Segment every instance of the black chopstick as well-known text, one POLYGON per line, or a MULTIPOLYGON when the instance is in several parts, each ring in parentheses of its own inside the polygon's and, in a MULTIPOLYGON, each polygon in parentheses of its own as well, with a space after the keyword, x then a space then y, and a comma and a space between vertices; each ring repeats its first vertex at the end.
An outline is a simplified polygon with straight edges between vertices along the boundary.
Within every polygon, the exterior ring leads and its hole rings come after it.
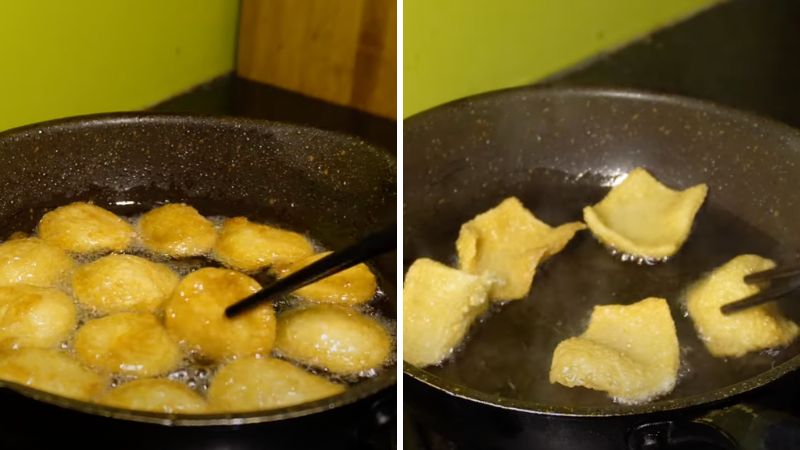
MULTIPOLYGON (((800 279, 795 279, 783 284, 769 288, 751 296, 726 304, 721 307, 721 312, 726 315, 732 314, 743 310, 769 302, 788 294, 800 288, 800 279)), ((761 277, 756 277, 757 280, 762 281, 768 280, 761 277)), ((753 283, 745 276, 745 281, 749 283, 753 283)), ((759 275, 763 272, 760 272, 752 275, 759 275)))
POLYGON ((791 265, 779 267, 751 274, 744 277, 744 281, 747 283, 756 283, 792 277, 800 274, 800 265, 794 264, 796 265, 791 265))
POLYGON ((262 303, 294 291, 302 287, 339 272, 396 248, 396 223, 365 238, 359 242, 342 250, 333 253, 277 281, 273 284, 226 308, 225 315, 231 318, 243 313, 257 306, 262 303))

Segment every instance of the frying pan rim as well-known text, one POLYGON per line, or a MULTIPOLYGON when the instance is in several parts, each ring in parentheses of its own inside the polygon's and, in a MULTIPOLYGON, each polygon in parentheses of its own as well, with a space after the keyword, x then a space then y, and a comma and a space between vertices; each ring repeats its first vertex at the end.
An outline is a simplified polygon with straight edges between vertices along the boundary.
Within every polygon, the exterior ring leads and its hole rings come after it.
MULTIPOLYGON (((757 375, 727 386, 702 393, 668 400, 658 400, 638 405, 624 405, 614 404, 602 406, 556 406, 498 396, 452 382, 416 366, 403 362, 404 375, 446 395, 492 407, 530 414, 579 418, 622 417, 671 412, 723 402, 765 386, 800 368, 800 353, 778 365, 757 375)), ((709 101, 677 95, 632 88, 601 86, 548 86, 531 85, 496 90, 452 101, 410 116, 404 122, 404 134, 410 131, 416 122, 458 108, 467 108, 472 105, 476 106, 486 100, 526 94, 533 98, 556 98, 575 97, 589 100, 623 98, 646 102, 650 104, 666 104, 697 112, 703 112, 738 122, 750 122, 766 133, 793 139, 800 143, 800 131, 782 122, 747 111, 709 101)))
MULTIPOLYGON (((397 369, 393 366, 382 368, 379 377, 366 380, 335 396, 299 405, 268 410, 236 413, 190 414, 172 414, 129 410, 73 399, 15 383, 0 380, 0 389, 6 389, 33 400, 83 413, 114 419, 168 426, 197 427, 210 426, 222 427, 274 422, 311 415, 367 400, 395 385, 397 380, 397 369)), ((61 118, 22 126, 0 131, 0 143, 7 141, 11 142, 31 135, 61 130, 80 129, 108 126, 125 126, 129 124, 173 125, 186 124, 235 128, 277 129, 301 134, 324 135, 334 140, 345 141, 350 140, 358 143, 357 152, 369 152, 383 160, 392 174, 396 186, 397 160, 389 151, 359 137, 335 131, 284 122, 219 115, 195 114, 179 114, 155 112, 111 112, 61 118)))
POLYGON ((147 111, 117 111, 79 115, 53 119, 19 126, 4 130, 0 130, 0 140, 6 139, 10 136, 19 135, 35 132, 43 128, 54 129, 67 129, 82 125, 98 126, 133 122, 137 123, 158 122, 181 123, 190 122, 200 124, 218 124, 235 127, 261 127, 268 126, 309 133, 323 133, 338 139, 349 139, 357 141, 362 144, 372 152, 384 158, 386 162, 396 168, 397 160, 395 155, 390 150, 356 135, 296 123, 237 116, 194 113, 178 113, 147 111))
POLYGON ((754 122, 759 122, 759 126, 772 127, 787 135, 800 139, 800 128, 796 128, 779 120, 765 116, 753 111, 737 108, 714 101, 644 89, 614 86, 567 86, 545 85, 525 85, 494 90, 453 100, 406 117, 403 122, 403 135, 410 129, 409 125, 430 115, 439 114, 450 108, 460 107, 480 101, 525 92, 538 97, 550 94, 581 96, 588 99, 597 98, 620 98, 649 100, 655 103, 686 106, 705 111, 717 113, 724 116, 734 116, 740 118, 748 118, 754 122))

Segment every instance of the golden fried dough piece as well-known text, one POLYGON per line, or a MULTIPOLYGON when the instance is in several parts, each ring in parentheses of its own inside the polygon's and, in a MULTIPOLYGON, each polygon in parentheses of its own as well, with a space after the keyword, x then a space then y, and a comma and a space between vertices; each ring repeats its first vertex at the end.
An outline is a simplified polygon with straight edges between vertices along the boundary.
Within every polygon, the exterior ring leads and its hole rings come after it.
POLYGON ((135 233, 131 225, 111 212, 95 205, 83 202, 76 202, 58 208, 45 214, 39 223, 38 229, 40 237, 49 244, 74 253, 92 253, 110 251, 121 251, 127 249, 133 240, 135 233))
POLYGON ((63 292, 53 288, 47 288, 24 285, 0 287, 0 348, 5 350, 23 347, 38 347, 42 348, 53 347, 65 340, 76 324, 76 309, 72 300, 63 292))
POLYGON ((72 278, 72 288, 75 295, 81 303, 103 313, 134 311, 153 312, 169 297, 179 280, 178 275, 165 265, 152 262, 146 259, 131 255, 109 255, 80 267, 74 271, 72 278))
POLYGON ((253 223, 242 217, 237 217, 226 220, 223 226, 214 251, 216 258, 225 265, 243 271, 254 271, 269 266, 279 269, 296 261, 314 254, 314 250, 310 242, 301 234, 261 224, 253 223))
POLYGON ((247 357, 230 363, 218 371, 208 389, 208 403, 213 411, 236 412, 273 409, 305 403, 339 394, 345 391, 345 386, 328 381, 322 377, 312 374, 279 359, 247 357))
POLYGON ((24 238, 10 241, 0 244, 0 285, 23 284, 45 287, 53 286, 65 280, 67 273, 73 268, 75 264, 71 257, 64 251, 37 238, 24 238))
POLYGON ((759 293, 760 287, 745 283, 743 279, 746 275, 775 267, 774 261, 754 255, 740 255, 718 268, 690 287, 687 293, 686 306, 697 331, 710 353, 717 357, 739 357, 749 352, 770 348, 785 346, 792 342, 798 335, 798 325, 784 317, 774 302, 754 307, 729 315, 723 315, 720 309, 725 304, 759 293))
POLYGON ((55 350, 30 348, 17 351, 0 354, 0 379, 28 386, 37 389, 66 397, 87 401, 96 396, 104 387, 107 381, 105 378, 85 368, 76 361, 65 354, 55 350))
POLYGON ((474 320, 488 308, 488 299, 489 283, 483 278, 450 268, 435 261, 423 258, 415 261, 407 272, 403 288, 403 339, 404 345, 403 360, 420 367, 437 364, 447 357, 462 340, 474 320))
POLYGON ((244 356, 254 354, 268 354, 274 345, 276 321, 272 304, 267 303, 235 318, 229 319, 224 316, 225 308, 259 290, 260 286, 255 280, 241 273, 226 269, 204 268, 187 275, 179 284, 166 304, 165 314, 166 326, 172 335, 212 359, 217 360, 235 356, 244 356))
POLYGON ((275 347, 280 353, 290 359, 305 365, 321 368, 336 374, 349 375, 381 367, 391 352, 392 339, 386 329, 376 321, 350 308, 336 305, 314 305, 293 310, 283 314, 279 317, 275 347))
POLYGON ((141 239, 145 247, 154 252, 172 257, 184 257, 204 255, 211 251, 217 239, 217 233, 213 223, 204 217, 194 208, 186 204, 176 203, 158 207, 148 212, 141 217, 138 224, 141 239))
POLYGON ((588 327, 582 335, 562 341, 555 350, 550 369, 550 382, 570 387, 580 386, 606 392, 618 402, 629 404, 641 403, 671 391, 675 386, 680 362, 679 347, 675 325, 666 301, 659 298, 649 298, 630 305, 611 305, 595 306, 588 327))
POLYGON ((76 355, 81 362, 93 368, 106 372, 143 376, 154 376, 168 372, 177 367, 181 359, 181 353, 178 345, 168 334, 154 315, 147 313, 118 313, 87 322, 75 335, 74 347, 76 355))
POLYGON ((620 184, 612 189, 598 204, 584 208, 584 220, 594 235, 607 246, 627 254, 653 259, 670 257, 677 252, 688 237, 696 214, 703 203, 708 189, 705 184, 700 184, 682 191, 675 191, 663 185, 642 168, 636 168, 628 174, 627 178, 620 184))
MULTIPOLYGON (((293 292, 293 294, 306 300, 318 303, 324 303, 348 305, 355 305, 365 303, 372 299, 377 289, 377 280, 366 264, 362 263, 343 271, 306 286, 293 292)), ((325 252, 304 258, 279 271, 279 277, 282 278, 332 253, 333 252, 325 252)))
POLYGON ((156 412, 194 414, 206 412, 206 403, 204 399, 185 385, 179 382, 163 379, 141 379, 126 383, 110 391, 99 399, 98 403, 125 409, 156 412))
POLYGON ((577 232, 585 228, 584 224, 580 222, 567 223, 554 228, 540 221, 514 197, 509 197, 494 208, 477 216, 470 221, 462 225, 456 245, 461 270, 477 275, 486 274, 493 282, 489 296, 491 300, 500 301, 520 299, 529 293, 537 265, 553 255, 561 251, 577 232))

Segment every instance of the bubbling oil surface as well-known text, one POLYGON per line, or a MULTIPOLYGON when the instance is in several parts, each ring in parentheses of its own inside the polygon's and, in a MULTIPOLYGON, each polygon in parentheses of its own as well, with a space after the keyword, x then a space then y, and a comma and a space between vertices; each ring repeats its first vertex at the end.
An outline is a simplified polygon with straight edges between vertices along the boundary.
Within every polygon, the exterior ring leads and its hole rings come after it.
MULTIPOLYGON (((210 361, 197 352, 181 344, 183 356, 179 366, 174 370, 157 378, 163 378, 182 383, 204 397, 208 388, 218 369, 235 358, 217 362, 210 361)), ((176 259, 148 250, 137 237, 129 249, 120 253, 138 256, 167 266, 182 278, 190 273, 205 267, 225 267, 209 254, 186 258, 176 259)), ((388 299, 381 287, 381 276, 374 270, 378 283, 378 289, 369 302, 353 307, 383 326, 391 336, 394 345, 396 334, 396 322, 386 316, 380 305, 388 299)), ((381 367, 346 376, 331 374, 324 370, 290 361, 294 364, 310 372, 335 382, 351 386, 370 378, 376 377, 396 364, 395 352, 392 352, 389 359, 381 367)), ((106 316, 82 304, 75 299, 69 280, 64 280, 58 287, 72 297, 77 309, 77 323, 76 328, 67 339, 58 346, 61 351, 74 356, 73 342, 77 330, 89 321, 106 316)), ((170 202, 157 202, 151 205, 147 205, 134 201, 123 200, 115 202, 122 210, 111 205, 98 204, 115 212, 135 227, 143 212, 170 202), (124 214, 125 210, 133 213, 124 214)), ((308 303, 294 296, 288 295, 272 302, 277 314, 308 303)), ((114 374, 109 378, 107 390, 140 378, 132 375, 114 374)), ((243 272, 264 285, 275 280, 274 275, 267 269, 254 272, 243 272)), ((40 217, 43 213, 56 207, 70 203, 70 200, 29 209, 28 213, 32 219, 40 217)), ((72 255, 78 266, 93 262, 107 254, 72 255)), ((205 217, 210 220, 218 231, 228 216, 214 215, 205 217)), ((306 234, 316 253, 326 251, 326 247, 306 234)), ((283 357, 274 349, 269 355, 256 354, 255 357, 283 357)), ((159 319, 164 320, 163 303, 154 313, 159 319)), ((254 222, 282 228, 286 227, 263 220, 258 220, 254 222)), ((12 230, 9 235, 20 232, 18 227, 6 227, 12 230)), ((35 234, 37 230, 32 225, 30 235, 35 234)))
MULTIPOLYGON (((585 331, 593 306, 605 304, 631 304, 648 297, 667 298, 677 330, 681 354, 679 377, 675 390, 660 399, 675 399, 723 388, 757 375, 800 353, 800 339, 786 348, 753 353, 737 359, 722 359, 711 356, 698 336, 682 305, 683 290, 708 272, 740 254, 751 253, 774 259, 779 263, 792 261, 798 257, 797 250, 786 248, 733 212, 716 207, 712 193, 696 217, 691 235, 678 253, 665 261, 642 260, 610 251, 596 240, 588 230, 579 232, 563 251, 538 268, 529 296, 490 308, 490 313, 471 328, 469 335, 444 363, 426 370, 454 383, 495 396, 553 406, 609 406, 613 401, 604 393, 581 388, 569 388, 549 383, 549 371, 553 352, 558 343, 585 331)), ((582 208, 600 201, 614 184, 606 175, 589 173, 576 176, 549 169, 534 169, 524 190, 512 192, 487 190, 474 202, 482 208, 496 204, 508 195, 516 195, 537 217, 553 225, 581 219, 582 208)), ((451 230, 450 238, 414 236, 405 253, 409 262, 422 255, 442 261, 455 262, 454 239, 462 222, 484 210, 440 213, 437 218, 451 230)), ((800 311, 785 307, 787 316, 800 321, 800 311)))

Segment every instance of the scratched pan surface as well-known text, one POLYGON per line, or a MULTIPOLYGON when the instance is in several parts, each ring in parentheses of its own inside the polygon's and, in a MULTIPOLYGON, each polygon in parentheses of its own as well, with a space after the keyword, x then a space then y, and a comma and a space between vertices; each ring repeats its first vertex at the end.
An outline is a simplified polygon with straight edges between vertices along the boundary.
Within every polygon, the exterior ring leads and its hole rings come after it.
MULTIPOLYGON (((679 253, 668 262, 651 266, 622 261, 613 256, 586 231, 579 233, 566 249, 539 269, 530 296, 493 309, 480 324, 474 326, 464 344, 441 366, 421 369, 405 364, 405 373, 432 388, 481 402, 524 411, 583 416, 629 415, 674 410, 721 400, 771 382, 800 366, 800 342, 778 351, 757 353, 730 360, 713 358, 701 343, 680 304, 683 289, 702 274, 741 253, 755 253, 786 263, 800 258, 800 195, 800 134, 789 127, 754 116, 694 100, 636 92, 595 89, 546 89, 524 88, 492 93, 449 104, 410 118, 404 126, 404 261, 406 268, 415 258, 426 257, 455 264, 454 244, 461 224, 514 194, 539 217, 550 224, 582 219, 581 209, 600 200, 620 176, 641 165, 669 186, 682 189, 705 181, 710 193, 695 221, 694 232, 679 253), (613 303, 629 304, 650 296, 667 297, 676 323, 682 358, 679 383, 672 393, 644 405, 628 406, 613 403, 604 393, 549 384, 548 375, 552 352, 560 340, 582 333, 594 305, 613 303)), ((799 312, 785 307, 790 316, 800 321, 799 312)))
MULTIPOLYGON (((291 125, 244 119, 132 114, 119 114, 67 119, 0 133, 0 240, 17 230, 30 231, 44 211, 70 201, 89 200, 121 214, 137 214, 163 202, 186 201, 207 215, 246 216, 306 233, 330 249, 339 249, 394 220, 396 204, 396 163, 388 153, 353 137, 291 125)), ((358 383, 341 396, 294 407, 240 414, 188 416, 135 412, 88 404, 12 385, 0 392, 9 408, 41 415, 55 409, 76 413, 70 416, 54 412, 57 421, 87 418, 87 414, 116 420, 102 422, 105 428, 120 423, 131 423, 221 427, 251 423, 268 423, 342 409, 342 423, 354 423, 352 404, 371 398, 395 385, 395 371, 390 367, 371 379, 358 383)), ((385 293, 376 306, 386 318, 395 318, 395 262, 392 254, 374 264, 385 293)), ((207 437, 195 431, 181 435, 184 442, 175 448, 206 448, 197 443, 207 437)), ((325 422, 338 423, 328 415, 325 422)), ((234 436, 248 436, 244 430, 234 436)))

